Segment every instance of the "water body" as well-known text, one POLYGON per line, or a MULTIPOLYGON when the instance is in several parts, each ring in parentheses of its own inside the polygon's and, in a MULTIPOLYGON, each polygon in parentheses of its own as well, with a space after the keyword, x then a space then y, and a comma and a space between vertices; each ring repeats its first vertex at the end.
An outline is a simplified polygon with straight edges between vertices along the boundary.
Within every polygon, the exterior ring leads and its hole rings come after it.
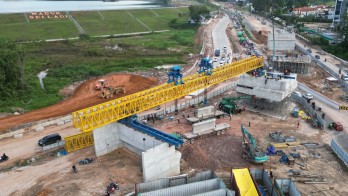
POLYGON ((121 0, 114 2, 103 2, 102 0, 98 1, 47 1, 25 0, 17 0, 19 1, 11 0, 0 0, 0 14, 11 13, 36 12, 41 12, 64 11, 77 11, 100 10, 118 10, 133 9, 152 8, 161 7, 156 0, 141 0, 137 1, 131 0, 121 0))

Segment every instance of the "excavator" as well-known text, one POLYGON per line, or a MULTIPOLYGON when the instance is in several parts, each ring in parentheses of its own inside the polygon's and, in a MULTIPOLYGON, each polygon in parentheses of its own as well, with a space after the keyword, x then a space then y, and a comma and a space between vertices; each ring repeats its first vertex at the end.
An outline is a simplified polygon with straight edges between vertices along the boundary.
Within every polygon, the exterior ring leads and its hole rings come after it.
POLYGON ((261 147, 257 146, 256 141, 254 138, 244 126, 245 125, 241 125, 241 129, 243 138, 243 143, 244 153, 243 158, 244 158, 251 161, 255 163, 262 163, 268 160, 268 158, 264 151, 263 151, 261 147), (249 139, 249 141, 247 141, 246 137, 250 138, 249 139))

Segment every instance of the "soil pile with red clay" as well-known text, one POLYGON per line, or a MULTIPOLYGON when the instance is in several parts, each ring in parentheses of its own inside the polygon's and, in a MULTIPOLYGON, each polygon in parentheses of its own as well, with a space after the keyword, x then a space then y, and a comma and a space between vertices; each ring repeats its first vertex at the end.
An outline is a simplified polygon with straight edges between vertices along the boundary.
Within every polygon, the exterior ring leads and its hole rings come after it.
POLYGON ((251 163, 255 167, 259 166, 246 161, 242 157, 243 153, 242 142, 242 138, 239 136, 226 134, 218 136, 215 135, 202 138, 195 140, 193 144, 187 145, 180 148, 180 152, 182 153, 182 158, 192 167, 198 169, 209 169, 213 170, 220 169, 235 167, 249 167, 251 163))
MULTIPOLYGON (((74 95, 54 105, 40 109, 32 111, 19 115, 5 117, 0 119, 0 132, 4 132, 8 129, 23 124, 40 120, 66 115, 78 110, 95 105, 108 101, 108 99, 103 99, 100 97, 101 91, 95 90, 94 88, 96 83, 98 79, 92 79, 85 82, 78 87, 75 91, 74 95)), ((111 99, 114 99, 137 92, 147 89, 156 84, 157 80, 153 78, 147 78, 142 76, 129 74, 114 74, 103 77, 107 82, 109 86, 114 86, 125 85, 126 89, 126 94, 118 94, 111 99)))

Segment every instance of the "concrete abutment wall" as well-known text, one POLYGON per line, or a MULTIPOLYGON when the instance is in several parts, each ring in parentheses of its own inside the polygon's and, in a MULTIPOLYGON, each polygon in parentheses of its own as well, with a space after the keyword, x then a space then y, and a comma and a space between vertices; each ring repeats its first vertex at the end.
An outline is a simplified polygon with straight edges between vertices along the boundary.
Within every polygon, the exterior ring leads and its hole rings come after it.
POLYGON ((124 147, 142 157, 142 165, 144 181, 155 180, 180 174, 180 165, 181 153, 175 150, 175 147, 161 141, 153 137, 133 129, 117 122, 115 122, 96 129, 93 132, 95 151, 97 157, 107 154, 119 148, 124 147))

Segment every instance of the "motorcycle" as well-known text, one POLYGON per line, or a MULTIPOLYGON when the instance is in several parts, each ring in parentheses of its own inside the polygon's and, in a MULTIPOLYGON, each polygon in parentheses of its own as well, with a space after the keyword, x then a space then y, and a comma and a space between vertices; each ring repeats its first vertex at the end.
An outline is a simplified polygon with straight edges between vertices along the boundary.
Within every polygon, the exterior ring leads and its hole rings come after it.
POLYGON ((73 165, 72 168, 73 172, 76 173, 77 173, 78 170, 77 169, 75 165, 73 165))
POLYGON ((85 158, 84 160, 80 160, 79 163, 81 165, 89 164, 95 161, 95 158, 85 158))
POLYGON ((8 160, 10 158, 5 154, 3 154, 0 158, 0 163, 8 160))
POLYGON ((119 190, 119 186, 117 182, 116 183, 114 182, 110 182, 110 183, 107 187, 106 192, 107 196, 110 196, 108 195, 112 194, 116 192, 116 190, 119 190))

